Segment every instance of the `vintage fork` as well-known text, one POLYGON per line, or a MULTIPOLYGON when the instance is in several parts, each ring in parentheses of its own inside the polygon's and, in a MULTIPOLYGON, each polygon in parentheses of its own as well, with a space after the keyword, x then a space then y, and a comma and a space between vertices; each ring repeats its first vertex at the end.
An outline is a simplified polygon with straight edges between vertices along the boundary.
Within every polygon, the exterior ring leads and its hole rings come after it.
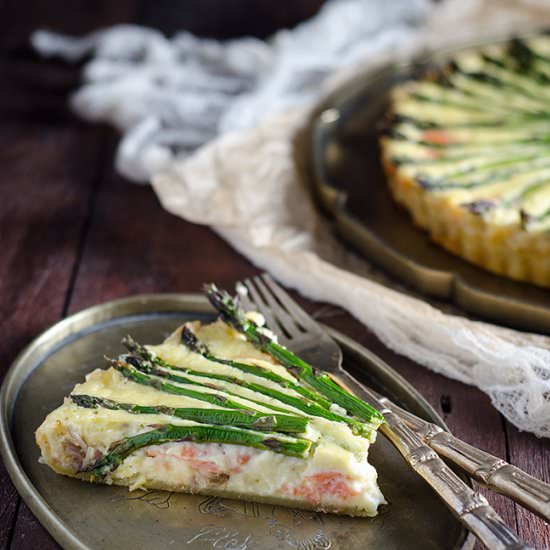
POLYGON ((483 496, 464 483, 437 454, 434 449, 450 459, 467 472, 494 488, 532 509, 544 517, 550 500, 550 491, 547 485, 494 457, 462 442, 435 425, 424 421, 398 407, 388 399, 378 394, 358 381, 342 368, 342 352, 339 346, 317 322, 312 319, 269 275, 264 274, 237 284, 237 292, 243 309, 257 310, 264 316, 267 325, 278 337, 279 342, 316 367, 330 373, 336 381, 382 412, 386 420, 379 429, 393 444, 415 472, 425 479, 459 520, 490 549, 523 549, 532 548, 507 526, 483 496), (512 468, 507 476, 501 475, 496 486, 493 477, 506 467, 512 468), (517 484, 517 478, 521 479, 523 483, 517 484), (512 491, 508 485, 509 481, 512 485, 512 491))

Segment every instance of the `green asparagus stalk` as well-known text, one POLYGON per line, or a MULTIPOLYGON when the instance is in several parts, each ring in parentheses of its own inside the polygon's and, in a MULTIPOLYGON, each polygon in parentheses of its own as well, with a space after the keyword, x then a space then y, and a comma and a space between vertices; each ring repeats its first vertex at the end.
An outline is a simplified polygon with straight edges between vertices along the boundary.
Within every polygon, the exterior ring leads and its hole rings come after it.
MULTIPOLYGON (((228 375, 195 370, 185 367, 170 364, 159 356, 153 354, 144 346, 140 344, 128 335, 122 341, 130 352, 130 355, 123 356, 126 362, 130 363, 139 370, 154 375, 168 378, 176 382, 194 385, 211 387, 230 394, 232 393, 220 387, 206 381, 201 382, 182 376, 184 374, 207 379, 223 381, 244 387, 255 391, 259 391, 256 387, 239 378, 228 375), (175 371, 181 374, 174 374, 166 371, 175 371)), ((262 385, 262 389, 266 389, 262 385)))
POLYGON ((111 365, 125 377, 139 384, 155 388, 155 389, 169 393, 189 397, 215 405, 231 409, 236 409, 251 410, 250 408, 240 403, 235 402, 228 398, 217 393, 203 393, 178 386, 169 383, 160 378, 153 377, 140 371, 133 366, 121 360, 115 360, 107 358, 111 365))
MULTIPOLYGON (((221 380, 235 384, 257 393, 262 394, 310 415, 348 424, 354 434, 368 437, 372 436, 372 428, 353 419, 336 413, 314 402, 302 397, 298 397, 286 394, 277 390, 254 383, 244 381, 234 377, 184 369, 185 373, 212 379, 221 380)), ((138 370, 179 383, 190 383, 201 386, 200 382, 191 381, 187 378, 168 372, 170 370, 182 370, 157 357, 153 357, 144 346, 139 346, 139 356, 130 356, 126 361, 131 363, 138 370), (155 361, 168 370, 163 370, 154 365, 155 361)), ((235 396, 236 394, 229 392, 223 388, 211 383, 203 384, 206 386, 235 396)), ((244 396, 238 396, 248 400, 276 410, 281 410, 267 403, 254 400, 244 396)))
POLYGON ((88 408, 105 408, 111 410, 123 410, 133 414, 162 414, 196 422, 216 425, 241 427, 263 431, 273 431, 285 433, 304 433, 308 423, 308 419, 300 416, 261 413, 248 410, 243 411, 202 408, 178 408, 159 405, 151 405, 147 406, 117 402, 109 399, 88 395, 76 395, 72 394, 71 399, 77 406, 88 408))
MULTIPOLYGON (((189 378, 168 372, 159 368, 154 364, 131 355, 121 355, 118 360, 119 363, 129 365, 137 372, 146 375, 152 375, 156 378, 149 377, 148 385, 158 389, 167 389, 156 387, 160 384, 158 378, 164 378, 180 384, 188 384, 200 388, 206 388, 216 391, 218 396, 227 399, 225 396, 237 397, 244 400, 278 412, 287 413, 288 409, 245 396, 237 394, 211 382, 198 382, 189 378)), ((120 365, 114 360, 107 358, 108 361, 123 374, 128 377, 128 370, 121 370, 120 365)), ((187 395, 193 397, 189 392, 198 393, 193 390, 186 390, 187 393, 177 392, 181 395, 187 395)), ((251 407, 241 404, 237 407, 230 407, 232 408, 251 409, 251 407)), ((169 383, 171 393, 174 393, 174 388, 178 389, 179 387, 169 383)), ((218 379, 216 374, 212 374, 209 378, 218 379)), ((134 382, 145 383, 138 380, 133 376, 134 382)))
POLYGON ((267 353, 284 365, 293 375, 319 392, 357 418, 366 423, 374 430, 384 421, 383 415, 374 408, 342 388, 326 373, 316 369, 273 340, 270 331, 264 329, 246 317, 244 313, 226 291, 216 289, 215 285, 210 285, 206 290, 210 302, 218 311, 223 321, 232 326, 241 333, 254 345, 261 350, 267 353))
POLYGON ((311 447, 311 441, 301 438, 293 438, 279 434, 268 434, 235 428, 210 426, 179 426, 167 424, 153 430, 129 437, 113 444, 109 452, 82 472, 91 481, 99 481, 115 469, 131 454, 143 447, 177 441, 183 442, 188 441, 196 443, 208 443, 237 444, 275 452, 289 456, 300 458, 306 458, 311 447))
MULTIPOLYGON (((151 360, 147 360, 131 355, 127 356, 122 356, 125 362, 129 363, 139 371, 183 384, 188 384, 201 387, 206 387, 235 397, 239 397, 248 401, 275 411, 286 413, 288 410, 264 401, 260 401, 249 396, 240 395, 210 381, 209 380, 228 382, 284 402, 289 405, 294 406, 298 403, 298 399, 284 394, 257 384, 249 383, 234 377, 221 374, 203 372, 174 366, 159 358, 151 356, 151 360), (174 371, 208 379, 203 382, 199 382, 169 371, 174 371), (162 365, 162 369, 158 367, 157 364, 162 365)), ((146 348, 142 348, 147 352, 146 348)))
MULTIPOLYGON (((182 343, 192 351, 201 355, 210 361, 229 366, 239 370, 274 382, 286 389, 291 389, 310 400, 315 402, 328 409, 331 403, 321 395, 289 380, 268 369, 255 365, 250 365, 230 360, 219 358, 212 355, 205 344, 200 341, 188 327, 184 327, 182 331, 182 343)), ((169 364, 159 356, 153 354, 144 346, 135 341, 131 336, 126 336, 122 341, 123 345, 135 356, 144 361, 172 370, 179 370, 191 375, 222 380, 243 386, 247 383, 238 378, 225 375, 198 371, 169 364)))
POLYGON ((310 400, 314 401, 326 408, 330 408, 331 402, 318 393, 310 390, 302 385, 293 382, 266 368, 256 365, 251 365, 227 359, 220 358, 213 355, 205 344, 199 340, 189 327, 184 326, 181 335, 182 344, 194 352, 199 354, 213 362, 226 365, 247 373, 270 380, 287 389, 291 389, 310 400))

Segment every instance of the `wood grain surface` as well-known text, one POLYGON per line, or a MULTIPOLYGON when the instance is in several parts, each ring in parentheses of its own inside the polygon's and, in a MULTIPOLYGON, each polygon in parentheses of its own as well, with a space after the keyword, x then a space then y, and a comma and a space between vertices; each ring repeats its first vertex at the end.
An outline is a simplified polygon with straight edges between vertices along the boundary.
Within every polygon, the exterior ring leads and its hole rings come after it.
MULTIPOLYGON (((75 119, 66 107, 67 95, 79 81, 78 68, 36 58, 28 46, 29 33, 40 27, 78 34, 115 23, 140 22, 171 32, 181 27, 208 36, 225 37, 247 34, 265 36, 280 26, 291 25, 317 11, 322 0, 271 2, 169 2, 149 3, 126 0, 55 2, 51 0, 0 1, 0 175, 0 332, 0 378, 23 346, 51 324, 80 309, 115 298, 146 292, 197 292, 206 281, 229 287, 235 280, 257 273, 257 269, 208 228, 188 223, 163 211, 150 187, 134 185, 117 176, 112 169, 116 134, 108 128, 89 126, 75 119)), ((416 387, 441 414, 458 437, 506 459, 550 483, 550 440, 540 440, 507 424, 480 391, 435 374, 388 350, 366 329, 342 310, 298 298, 306 309, 378 354, 416 387)), ((20 500, 0 463, 0 548, 47 549, 59 547, 20 500)), ((509 524, 538 549, 550 547, 550 526, 499 495, 487 494, 490 501, 509 524)))

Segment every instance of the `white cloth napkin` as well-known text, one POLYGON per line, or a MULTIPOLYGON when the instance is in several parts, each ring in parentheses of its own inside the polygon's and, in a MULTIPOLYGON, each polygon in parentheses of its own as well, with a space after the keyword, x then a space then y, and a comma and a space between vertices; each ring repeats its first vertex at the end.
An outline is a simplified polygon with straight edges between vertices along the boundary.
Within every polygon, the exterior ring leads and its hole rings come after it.
POLYGON ((235 40, 223 45, 182 33, 168 40, 155 31, 136 27, 114 27, 77 40, 39 31, 32 39, 40 53, 76 59, 91 51, 94 56, 85 69, 85 84, 73 97, 73 107, 87 119, 111 121, 125 132, 117 156, 117 168, 129 178, 142 181, 149 178, 165 209, 192 222, 210 225, 246 257, 304 295, 341 306, 370 328, 388 347, 437 372, 480 388, 489 395, 495 407, 520 429, 550 437, 550 338, 510 330, 448 314, 413 295, 396 291, 389 280, 337 243, 297 177, 293 160, 292 137, 305 120, 314 100, 366 63, 373 65, 389 58, 473 36, 502 33, 549 23, 550 11, 532 2, 492 2, 448 0, 432 14, 427 0, 332 0, 312 19, 291 31, 280 31, 268 44, 254 39, 235 40))

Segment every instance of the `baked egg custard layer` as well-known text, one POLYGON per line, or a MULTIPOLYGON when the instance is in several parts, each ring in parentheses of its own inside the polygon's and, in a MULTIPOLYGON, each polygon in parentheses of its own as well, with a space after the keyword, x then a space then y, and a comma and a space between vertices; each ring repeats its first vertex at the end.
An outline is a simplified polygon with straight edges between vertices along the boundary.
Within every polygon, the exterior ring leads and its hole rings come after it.
POLYGON ((374 516, 384 499, 377 484, 377 471, 367 462, 369 448, 376 436, 376 425, 362 422, 301 381, 271 356, 259 350, 233 328, 221 321, 205 325, 195 322, 181 326, 160 345, 143 346, 128 337, 124 341, 129 353, 110 360, 109 368, 92 371, 83 383, 77 384, 61 406, 49 414, 35 433, 42 455, 41 460, 58 473, 88 481, 126 486, 131 489, 146 488, 229 497, 356 516, 374 516))
POLYGON ((406 82, 393 90, 389 127, 381 138, 383 163, 394 198, 408 210, 417 224, 428 230, 432 239, 450 251, 495 273, 550 288, 550 36, 540 35, 461 52, 441 68, 429 72, 417 80, 406 82))

